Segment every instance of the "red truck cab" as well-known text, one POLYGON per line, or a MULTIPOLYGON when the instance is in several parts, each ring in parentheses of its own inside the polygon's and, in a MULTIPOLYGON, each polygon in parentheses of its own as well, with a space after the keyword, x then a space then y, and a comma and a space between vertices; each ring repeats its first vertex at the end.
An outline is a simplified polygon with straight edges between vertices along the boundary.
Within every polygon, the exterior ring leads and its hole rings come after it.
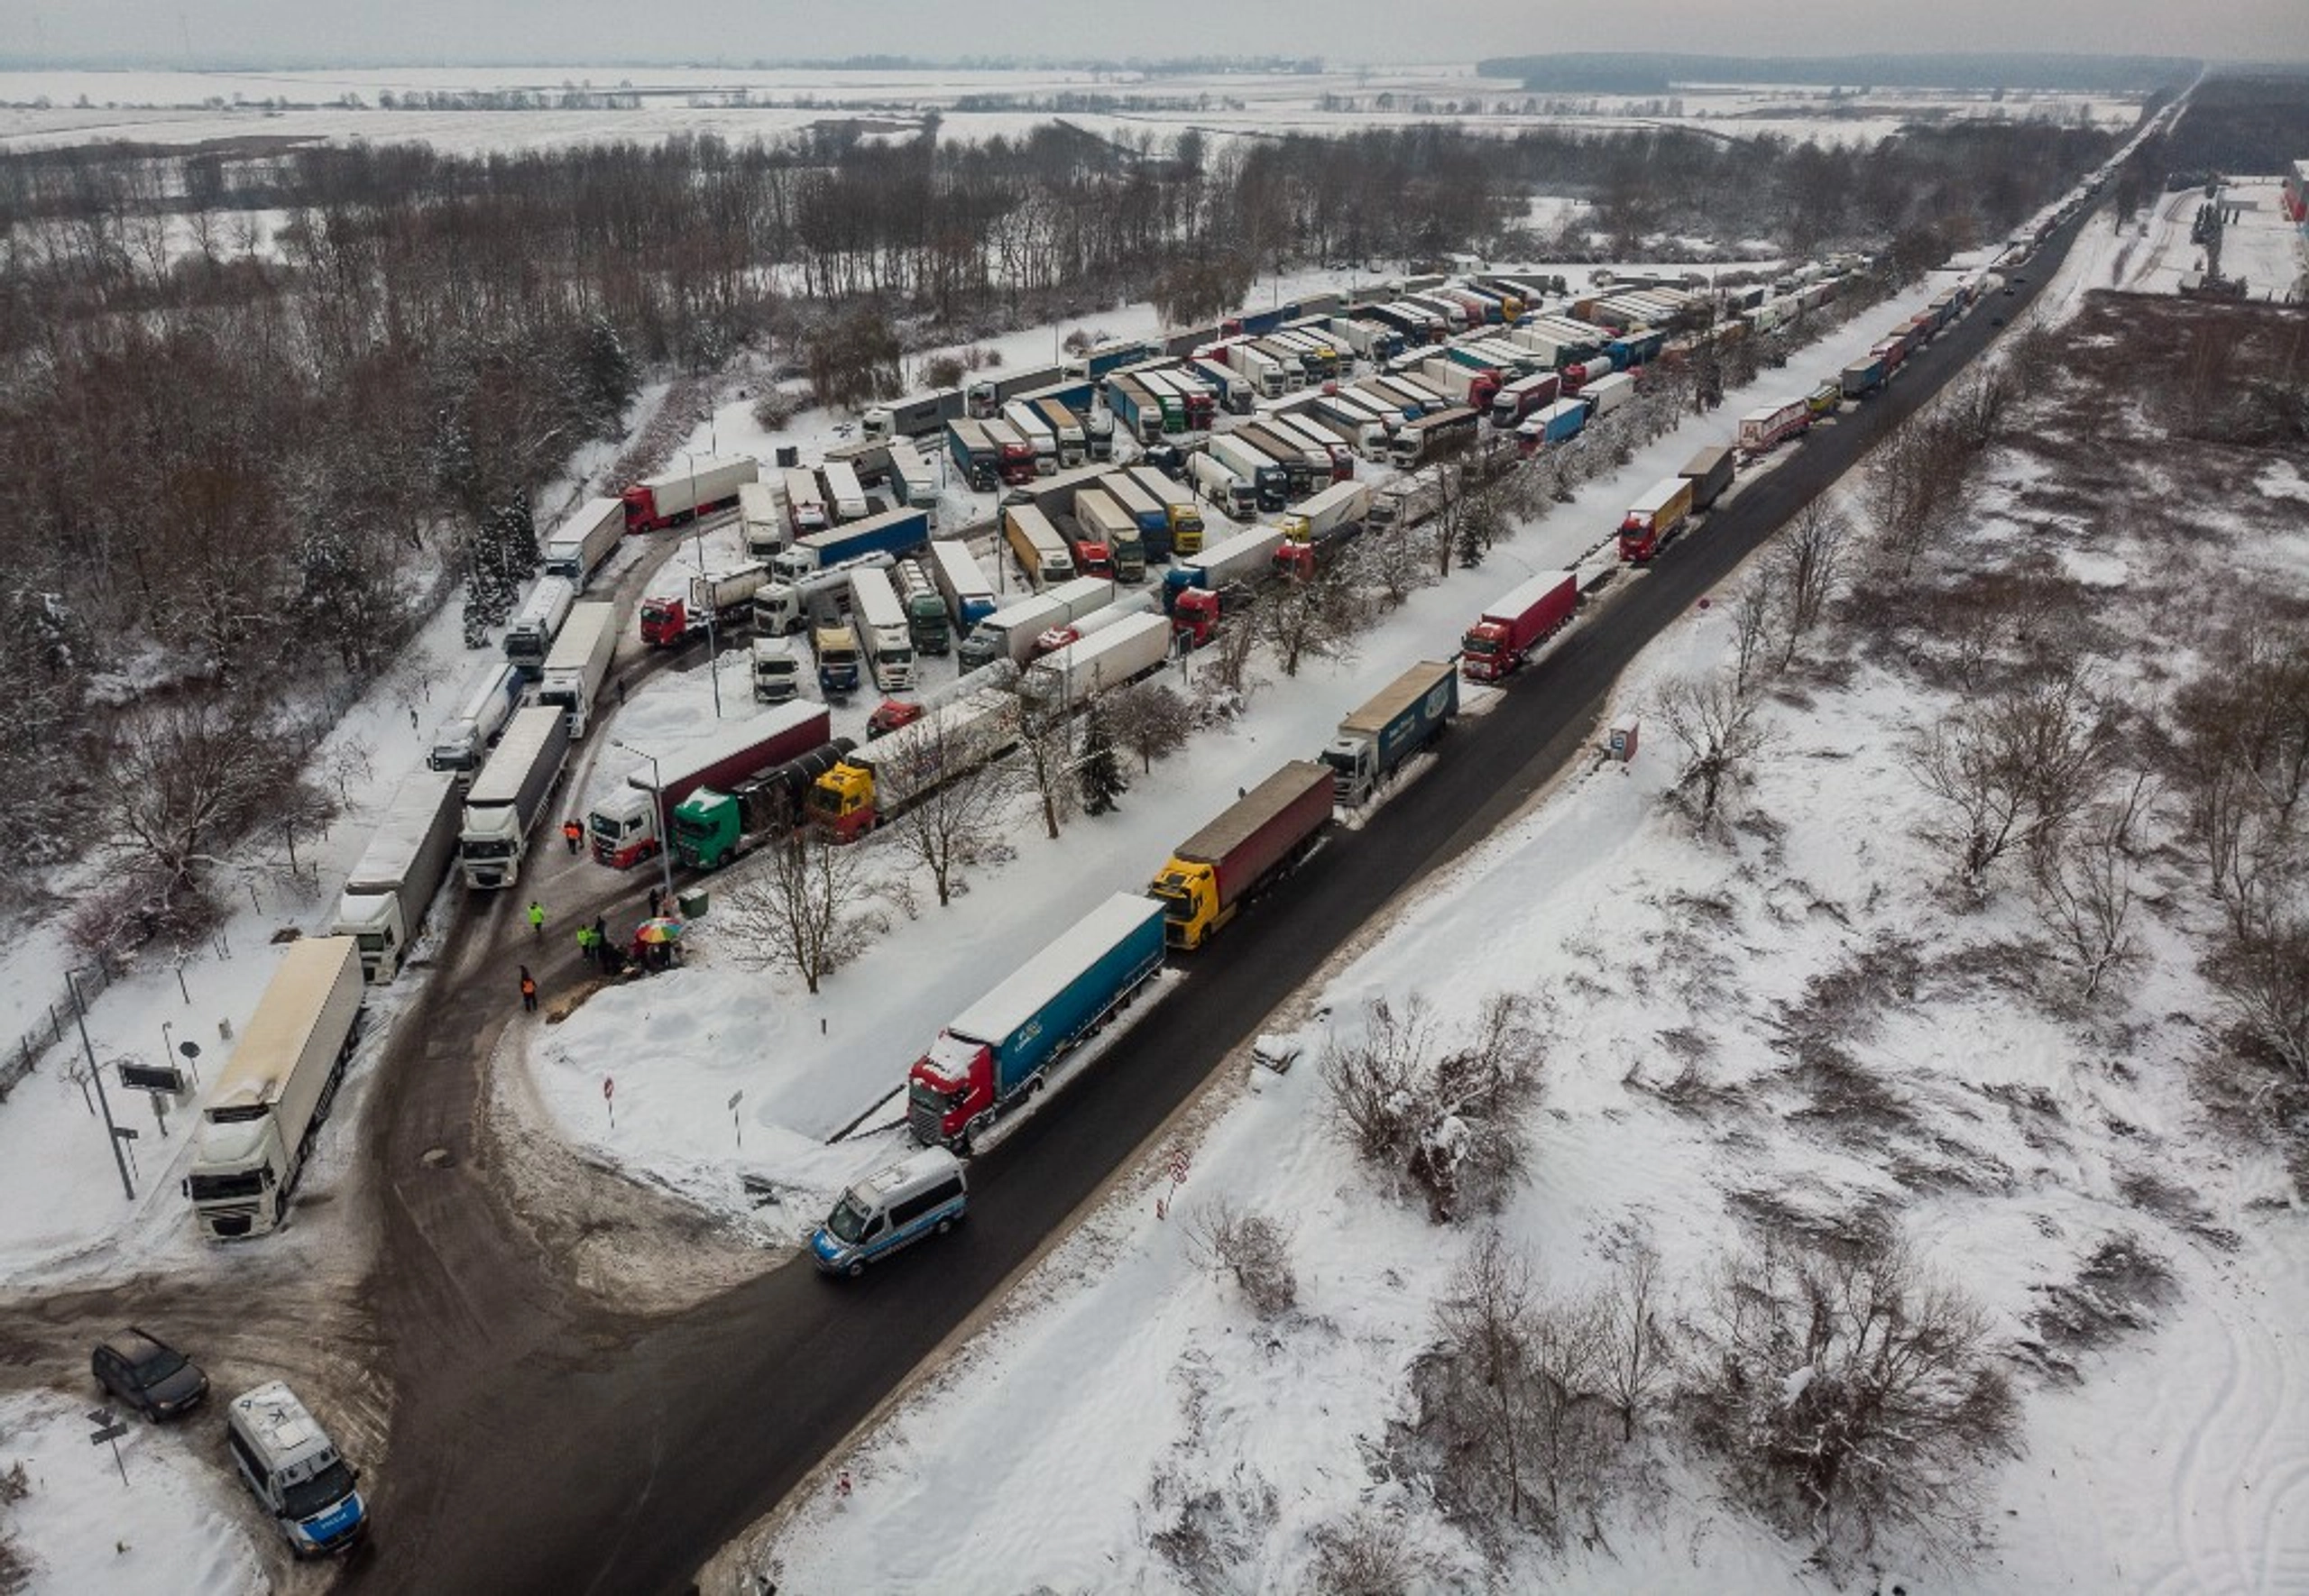
POLYGON ((1185 633, 1190 638, 1191 647, 1199 648, 1211 643, 1217 633, 1221 607, 1219 594, 1205 588, 1189 588, 1177 595, 1172 613, 1173 633, 1185 633))
POLYGON ((1619 556, 1624 563, 1642 563, 1650 560, 1657 549, 1657 535, 1653 525, 1646 518, 1632 514, 1624 518, 1618 535, 1619 556))
POLYGON ((1072 546, 1080 575, 1113 579, 1115 572, 1109 546, 1100 541, 1081 540, 1072 546))
POLYGON ((651 595, 644 598, 639 607, 639 627, 641 639, 646 646, 653 647, 676 647, 686 641, 689 634, 685 599, 678 595, 651 595))
POLYGON ((1280 573, 1302 582, 1311 580, 1316 572, 1316 556, 1312 544, 1288 540, 1275 550, 1272 557, 1274 567, 1280 573))
POLYGON ((932 1110, 936 1114, 939 1140, 952 1146, 965 1138, 971 1124, 993 1108, 995 1093, 991 1053, 985 1045, 968 1042, 943 1032, 908 1073, 908 1095, 914 1112, 908 1116, 917 1122, 932 1110))
POLYGON ((886 699, 869 714, 867 724, 867 737, 869 741, 888 734, 921 718, 925 711, 920 702, 894 699, 886 699))
POLYGON ((668 518, 658 516, 652 491, 647 485, 635 485, 627 488, 621 496, 624 509, 626 532, 630 534, 657 530, 669 524, 668 518))

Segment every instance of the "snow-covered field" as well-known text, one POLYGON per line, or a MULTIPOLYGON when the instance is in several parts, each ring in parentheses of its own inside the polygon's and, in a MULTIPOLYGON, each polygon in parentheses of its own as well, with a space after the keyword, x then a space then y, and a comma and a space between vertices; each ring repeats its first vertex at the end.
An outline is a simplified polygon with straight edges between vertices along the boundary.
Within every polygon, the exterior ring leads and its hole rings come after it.
POLYGON ((1888 91, 1833 96, 1827 89, 1708 86, 1680 91, 1667 103, 1624 96, 1540 96, 1530 112, 1519 83, 1477 78, 1471 67, 1363 68, 1343 65, 1318 73, 1223 72, 1200 76, 1050 70, 829 71, 736 68, 468 68, 258 72, 0 72, 0 145, 28 147, 125 138, 170 144, 234 139, 421 141, 452 151, 546 148, 598 141, 710 133, 734 140, 775 136, 823 121, 885 115, 902 132, 925 109, 941 112, 944 137, 970 140, 1017 134, 1048 118, 1052 101, 1072 96, 1068 122, 1110 138, 1134 140, 1145 130, 1255 136, 1287 132, 1329 133, 1442 120, 1502 134, 1544 124, 1603 128, 1691 125, 1732 137, 1780 136, 1835 143, 1881 139, 1912 118, 2077 118, 2120 125, 2138 115, 2133 101, 2050 94, 1997 101, 1983 94, 1888 91), (556 100, 566 91, 633 94, 639 103, 614 108, 520 111, 383 108, 381 96, 517 89, 556 100), (960 108, 966 96, 1008 96, 1002 108, 960 108), (1105 96, 1112 105, 1090 109, 1086 96, 1105 96))
MULTIPOLYGON (((2297 229, 2287 221, 2280 206, 2281 179, 2273 177, 2230 177, 2222 185, 2221 204, 2239 208, 2238 219, 2224 229, 2221 262, 2223 276, 2247 281, 2249 298, 2285 300, 2295 296, 2309 275, 2309 251, 2297 229)), ((2146 293, 2175 293, 2185 273, 2205 270, 2205 249, 2191 241, 2193 220, 2206 199, 2201 188, 2157 195, 2144 210, 2137 226, 2129 226, 2102 281, 2092 285, 2146 293)))
MULTIPOLYGON (((1552 1298, 1599 1283, 1605 1238, 1633 1221, 1661 1249, 1682 1307, 1758 1212, 1817 1224, 1889 1215, 1924 1259, 1982 1304, 1996 1344, 2015 1348, 2024 1448, 1991 1475, 1984 1537, 1967 1562, 1938 1567, 1887 1546, 1873 1590, 2276 1591, 2309 1589, 2309 1403, 2296 1341, 2309 1307, 2296 1193, 2278 1160, 2212 1130, 2185 1067, 2216 1004, 2195 969, 2194 914, 2160 873, 2137 973, 2097 1008, 2062 1015, 1977 957, 2036 933, 2024 893, 2009 888, 1971 913, 1940 891, 1948 861, 1917 838, 1924 802, 1900 749, 1951 701, 1879 665, 1848 660, 1771 708, 1773 740, 1727 838, 1704 841, 1667 802, 1677 750, 1655 720, 1636 764, 1578 775, 1303 998, 1289 1037, 1308 1061, 1361 1031, 1371 1001, 1421 995, 1449 1022, 1503 989, 1539 998, 1550 1051, 1528 1177, 1496 1221, 1552 1298), (1895 944, 1913 949, 1924 978, 1844 1040, 1851 1057, 1897 1104, 1889 1131, 1841 1119, 1798 1084, 1783 1026, 1813 986, 1895 944), (2099 1245, 2134 1235, 2172 1271, 2136 1327, 2096 1346, 2047 1349, 2039 1313, 2099 1245), (1696 1100, 1670 1087, 1688 1067, 1705 1089, 1696 1100)), ((1360 1514, 1406 1557, 1413 1590, 1747 1591, 1872 1589, 1861 1572, 1838 1582, 1725 1502, 1708 1472, 1673 1454, 1559 1558, 1525 1536, 1495 1566, 1388 1448, 1444 1282, 1470 1242, 1384 1188, 1325 1127, 1326 1089, 1309 1062, 1279 1078, 1244 1060, 1183 1138, 1191 1171, 1172 1195, 1166 1147, 1026 1280, 1009 1309, 869 1435, 742 1560, 788 1591, 1313 1589, 1319 1536, 1360 1514), (1264 1322, 1195 1255, 1186 1235, 1200 1205, 1223 1199, 1281 1222, 1300 1289, 1296 1309, 1264 1322)), ((1977 493, 1966 538, 1977 549, 2050 538, 2078 579, 2114 592, 2159 565, 2117 518, 2062 529, 2019 508, 2027 471, 1977 493)), ((1665 677, 1721 662, 1732 639, 1728 603, 1692 614, 1620 685, 1614 710, 1641 710, 1665 677)), ((2063 290, 2105 281, 2118 241, 2093 232, 2065 269, 2063 290)), ((2309 532, 2296 521, 2261 563, 2297 583, 2309 532)), ((2257 491, 2274 500, 2294 484, 2271 472, 2257 491)))

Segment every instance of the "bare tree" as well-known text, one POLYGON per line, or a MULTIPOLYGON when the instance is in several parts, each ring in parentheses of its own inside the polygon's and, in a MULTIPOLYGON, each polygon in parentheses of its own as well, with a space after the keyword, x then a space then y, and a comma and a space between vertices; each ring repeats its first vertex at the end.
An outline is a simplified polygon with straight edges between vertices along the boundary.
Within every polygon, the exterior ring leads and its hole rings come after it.
POLYGON ((1605 1249, 1613 1264, 1613 1276, 1600 1304, 1606 1325, 1599 1362, 1598 1386, 1620 1418, 1624 1440, 1632 1442, 1642 1421, 1673 1382, 1673 1344, 1666 1325, 1672 1316, 1660 1256, 1646 1233, 1636 1227, 1613 1234, 1605 1249))
POLYGON ((998 757, 998 740, 982 730, 967 736, 953 736, 942 720, 922 738, 910 742, 895 772, 899 790, 917 794, 889 827, 897 848, 930 877, 940 907, 949 906, 968 867, 1001 863, 1015 854, 1003 834, 1003 811, 1014 787, 998 757))
POLYGON ((1986 700, 1959 711, 1912 743, 1907 763, 1940 808, 1922 834, 1951 853, 1961 880, 1973 893, 1981 890, 1990 868, 2016 843, 2041 854, 2093 798, 2111 735, 2111 727, 2080 672, 2073 666, 2007 682, 1986 700))
POLYGON ((2032 876, 2037 915, 2078 980, 2078 998, 2091 1002, 2106 978, 2131 965, 2140 951, 2133 930, 2134 912, 2139 901, 2127 840, 2130 817, 2120 806, 2102 806, 2091 825, 2066 832, 2038 855, 2032 876))
POLYGON ((1724 1266, 1698 1325, 1679 1402, 1699 1443, 1720 1459, 1741 1494, 1786 1533, 1808 1537, 1833 1564, 1897 1535, 1925 1551, 1958 1555, 1974 1536, 1987 1466, 2019 1447, 2018 1409, 1986 1313, 1955 1288, 1934 1276, 1899 1243, 1828 1252, 1770 1235, 1724 1266))
POLYGON ((2294 907, 2281 909, 2270 903, 2257 911, 2240 926, 2233 923, 2201 968, 2222 996, 2232 1027, 2250 1047, 2262 1054, 2296 1087, 2309 1086, 2309 919, 2294 907))
POLYGON ((1790 666, 1800 642, 1817 622, 1839 577, 1842 552, 1849 536, 1849 525, 1816 499, 1800 512, 1782 541, 1775 564, 1779 578, 1777 584, 1782 598, 1780 669, 1790 666))
POLYGON ((1761 683, 1767 664, 1766 650, 1773 630, 1782 620, 1781 573, 1777 562, 1757 565, 1730 607, 1734 630, 1733 659, 1730 674, 1734 689, 1744 693, 1761 683))
POLYGON ((723 894, 724 914, 739 933, 735 940, 741 959, 758 968, 782 968, 800 977, 810 994, 817 994, 823 978, 865 951, 889 927, 887 914, 869 904, 872 893, 869 849, 836 845, 806 828, 768 846, 756 857, 763 861, 756 874, 723 894))
POLYGON ((1449 577, 1455 558, 1472 568, 1499 540, 1512 533, 1517 521, 1538 508, 1537 475, 1523 470, 1513 444, 1487 444, 1440 464, 1436 514, 1428 525, 1437 577, 1449 577))
POLYGON ((1743 779, 1754 757, 1769 744, 1769 730, 1753 689, 1729 671, 1705 676, 1690 675, 1670 678, 1656 692, 1653 711, 1685 748, 1687 758, 1677 784, 1702 831, 1711 827, 1725 784, 1743 779))
POLYGON ((1538 1089, 1545 1053, 1529 996, 1501 992, 1487 999, 1475 1024, 1458 1046, 1439 1053, 1438 1034, 1424 999, 1415 994, 1398 1010, 1384 997, 1372 1004, 1360 1038, 1327 1046, 1320 1064, 1338 1133, 1366 1160, 1396 1180, 1407 1180, 1424 1195, 1436 1222, 1451 1223, 1467 1210, 1496 1205, 1522 1168, 1529 1139, 1520 1111, 1538 1089))
POLYGON ((1614 1454, 1611 1413, 1600 1389, 1608 1329, 1596 1302, 1549 1303, 1536 1290, 1528 1261, 1506 1249, 1495 1231, 1486 1230, 1462 1260, 1435 1311, 1436 1344, 1415 1376, 1421 1427, 1436 1450, 1429 1472, 1448 1511, 1495 1546, 1505 1528, 1530 1527, 1557 1549, 1594 1523, 1602 1504, 1614 1454))
POLYGON ((1249 1212, 1222 1197, 1201 1203, 1188 1225, 1188 1244, 1205 1265, 1231 1277, 1260 1318, 1273 1318, 1291 1309, 1297 1302, 1297 1281, 1290 1259, 1290 1233, 1272 1219, 1249 1212))
POLYGON ((1151 678, 1123 688, 1108 699, 1106 712, 1118 745, 1141 758, 1143 771, 1151 773, 1153 759, 1171 754, 1184 746, 1193 728, 1192 711, 1182 696, 1165 682, 1151 678))
POLYGON ((1369 610, 1343 561, 1327 561, 1310 580, 1288 580, 1252 611, 1259 631, 1273 650, 1285 676, 1294 678, 1303 660, 1351 660, 1367 623, 1369 610))

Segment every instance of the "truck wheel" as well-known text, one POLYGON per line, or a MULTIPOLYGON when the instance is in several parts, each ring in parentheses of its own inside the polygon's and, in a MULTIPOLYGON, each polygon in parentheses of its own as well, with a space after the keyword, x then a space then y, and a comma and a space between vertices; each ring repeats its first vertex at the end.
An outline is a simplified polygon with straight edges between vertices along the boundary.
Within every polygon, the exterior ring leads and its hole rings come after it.
POLYGON ((861 1277, 865 1270, 865 1265, 863 1260, 853 1260, 847 1267, 845 1272, 849 1278, 855 1279, 861 1277))
POLYGON ((938 1222, 935 1227, 936 1234, 943 1235, 950 1234, 952 1228, 953 1222, 951 1217, 944 1217, 938 1222))

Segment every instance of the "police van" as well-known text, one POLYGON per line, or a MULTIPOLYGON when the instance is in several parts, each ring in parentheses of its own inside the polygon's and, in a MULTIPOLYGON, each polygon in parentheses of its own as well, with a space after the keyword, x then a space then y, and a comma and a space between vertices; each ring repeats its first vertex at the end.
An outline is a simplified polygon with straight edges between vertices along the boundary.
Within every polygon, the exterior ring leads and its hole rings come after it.
POLYGON ((930 1148, 863 1179, 847 1188, 829 1218, 812 1234, 811 1250, 818 1269, 858 1276, 867 1264, 932 1234, 944 1234, 965 1216, 968 1187, 962 1161, 943 1148, 930 1148))
POLYGON ((331 1439, 285 1383, 274 1380, 234 1399, 227 1411, 227 1443, 239 1472, 301 1558, 346 1551, 366 1528, 365 1505, 357 1489, 357 1473, 342 1458, 331 1439))

